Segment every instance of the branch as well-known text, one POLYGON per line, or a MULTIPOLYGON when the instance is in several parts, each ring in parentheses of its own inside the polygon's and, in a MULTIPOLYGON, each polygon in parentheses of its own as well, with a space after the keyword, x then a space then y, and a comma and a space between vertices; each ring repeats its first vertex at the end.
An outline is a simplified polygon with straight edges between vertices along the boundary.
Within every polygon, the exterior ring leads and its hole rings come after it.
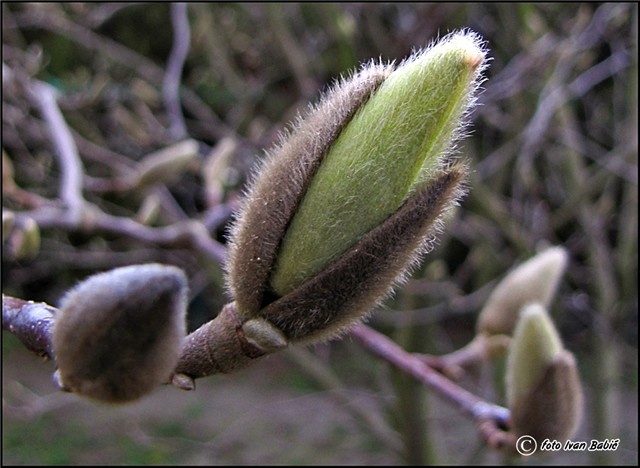
POLYGON ((41 302, 37 302, 27 301, 12 297, 2 294, 2 329, 8 331, 14 335, 24 344, 26 348, 38 355, 50 359, 54 359, 54 354, 52 344, 52 328, 58 309, 41 302))
POLYGON ((60 197, 67 206, 73 219, 80 220, 85 202, 82 194, 83 172, 82 164, 71 132, 64 119, 56 100, 56 92, 53 87, 43 82, 35 81, 31 89, 32 95, 37 102, 50 131, 51 136, 56 149, 55 153, 58 158, 61 174, 60 197))
MULTIPOLYGON (((482 436, 489 446, 496 448, 512 447, 514 443, 511 436, 503 430, 509 425, 510 413, 508 409, 485 401, 457 385, 426 364, 420 357, 405 351, 384 335, 364 325, 358 325, 352 328, 351 333, 355 340, 368 351, 390 363, 428 386, 457 407, 466 415, 475 421, 482 436)), ((194 389, 193 379, 218 373, 227 373, 250 364, 266 353, 251 354, 251 344, 244 340, 232 303, 225 306, 220 315, 186 337, 173 381, 174 386, 184 389, 194 389)), ((52 325, 59 310, 44 303, 35 303, 3 295, 3 328, 16 335, 27 348, 39 355, 53 358, 52 339, 52 325)))
POLYGON ((509 447, 513 445, 512 437, 504 431, 509 421, 510 413, 508 409, 485 401, 452 382, 426 364, 420 357, 405 351, 390 339, 378 332, 364 325, 357 325, 351 329, 351 336, 368 351, 381 358, 433 389, 442 397, 455 405, 466 415, 476 422, 485 441, 493 448, 509 447))
MULTIPOLYGON (((100 35, 89 29, 57 13, 51 12, 44 16, 38 6, 21 13, 15 15, 16 24, 20 27, 27 28, 31 27, 40 28, 65 37, 81 46, 104 55, 135 71, 146 80, 152 83, 159 83, 163 81, 164 71, 150 59, 115 41, 100 35)), ((193 113, 196 118, 206 124, 211 134, 218 138, 222 138, 226 136, 235 136, 235 132, 223 122, 197 94, 185 86, 181 91, 184 105, 193 113)))
POLYGON ((226 256, 226 249, 211 237, 205 226, 200 221, 181 221, 164 227, 150 227, 125 217, 114 216, 104 212, 94 205, 86 203, 85 215, 82 220, 75 219, 66 209, 55 207, 42 207, 31 211, 15 212, 16 220, 26 217, 33 219, 41 229, 56 229, 86 231, 99 231, 126 236, 143 242, 147 242, 159 245, 174 245, 186 242, 218 263, 223 263, 226 256))
POLYGON ((309 72, 310 64, 308 56, 300 47, 298 41, 289 30, 289 25, 283 13, 284 9, 279 5, 268 4, 267 9, 267 16, 275 38, 283 53, 290 67, 298 85, 301 94, 305 96, 310 95, 318 88, 311 77, 309 72))
MULTIPOLYGON (((224 307, 218 316, 190 334, 185 339, 176 371, 178 378, 177 386, 183 388, 181 373, 190 376, 188 380, 213 375, 217 373, 228 373, 252 363, 254 359, 265 355, 268 352, 257 348, 245 338, 241 330, 242 326, 236 314, 234 304, 230 303, 224 307)), ((2 328, 17 336, 28 349, 38 355, 51 359, 55 358, 52 342, 53 324, 60 310, 45 303, 28 301, 2 294, 2 328)))
POLYGON ((190 32, 187 11, 187 4, 181 3, 171 3, 171 17, 173 28, 173 43, 163 81, 163 95, 170 122, 169 134, 176 139, 186 138, 188 134, 181 108, 180 97, 180 83, 183 66, 188 53, 190 41, 190 32))

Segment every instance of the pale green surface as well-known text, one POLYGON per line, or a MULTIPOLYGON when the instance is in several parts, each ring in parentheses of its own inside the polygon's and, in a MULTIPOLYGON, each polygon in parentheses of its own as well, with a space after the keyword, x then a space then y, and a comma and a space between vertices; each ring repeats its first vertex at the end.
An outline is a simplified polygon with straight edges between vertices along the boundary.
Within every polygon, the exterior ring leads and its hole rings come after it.
POLYGON ((507 380, 508 400, 511 406, 519 396, 526 395, 539 380, 551 362, 563 349, 562 343, 554 325, 545 308, 537 303, 524 307, 515 330, 508 361, 507 372, 507 380))
POLYGON ((363 235, 396 211, 418 181, 429 178, 450 145, 468 102, 476 70, 474 60, 483 58, 483 53, 471 36, 458 35, 418 56, 391 74, 369 101, 358 112, 336 140, 319 169, 286 234, 272 281, 275 291, 282 295, 294 289, 351 246, 363 235))

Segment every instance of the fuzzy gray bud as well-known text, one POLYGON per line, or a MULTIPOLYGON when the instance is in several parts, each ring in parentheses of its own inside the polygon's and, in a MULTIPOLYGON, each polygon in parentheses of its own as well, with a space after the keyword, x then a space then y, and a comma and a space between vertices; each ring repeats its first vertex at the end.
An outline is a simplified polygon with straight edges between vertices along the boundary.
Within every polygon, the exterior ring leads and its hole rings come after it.
POLYGON ((90 277, 68 292, 64 298, 54 326, 53 345, 58 367, 57 377, 63 389, 98 400, 120 403, 137 399, 151 391, 154 387, 169 380, 176 364, 185 333, 187 279, 181 270, 175 267, 156 264, 147 264, 119 268, 90 277))

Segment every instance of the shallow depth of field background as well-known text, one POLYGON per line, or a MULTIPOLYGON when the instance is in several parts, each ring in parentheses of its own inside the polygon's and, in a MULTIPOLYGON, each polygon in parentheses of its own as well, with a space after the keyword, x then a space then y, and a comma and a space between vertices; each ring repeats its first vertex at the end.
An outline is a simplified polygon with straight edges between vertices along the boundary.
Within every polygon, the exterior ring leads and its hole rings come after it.
MULTIPOLYGON (((108 212, 133 218, 152 193, 161 200, 163 214, 156 225, 221 213, 213 235, 221 242, 250 170, 288 122, 336 78, 369 60, 401 60, 413 50, 454 29, 469 27, 485 37, 492 61, 478 106, 472 114, 471 134, 459 147, 471 167, 470 192, 420 270, 369 322, 409 350, 443 355, 472 339, 475 319, 492 286, 511 268, 547 245, 563 245, 569 252, 571 262, 550 310, 568 348, 577 355, 586 395, 585 414, 575 440, 620 439, 620 449, 607 453, 552 453, 521 459, 506 458, 484 447, 473 424, 433 394, 370 356, 348 338, 306 350, 293 349, 271 357, 238 374, 200 380, 194 393, 164 387, 137 404, 120 407, 99 406, 57 391, 51 380, 53 366, 30 355, 11 335, 3 332, 3 464, 403 464, 408 463, 637 464, 638 347, 637 236, 638 190, 637 151, 638 112, 637 57, 638 10, 636 4, 395 4, 189 4, 191 43, 181 82, 190 99, 182 101, 188 134, 201 143, 202 160, 162 184, 125 194, 104 190, 104 182, 124 173, 145 155, 173 143, 162 95, 162 80, 173 39, 169 4, 14 4, 2 2, 3 87, 2 130, 3 157, 11 161, 15 184, 28 193, 56 199, 59 173, 49 134, 23 87, 31 78, 49 82, 61 92, 60 104, 84 160, 86 198, 108 212), (202 169, 213 148, 218 156, 226 146, 228 155, 207 179, 202 169)), ((64 291, 91 273, 128 264, 155 261, 179 265, 191 281, 190 329, 214 316, 226 299, 221 267, 182 245, 159 246, 109 234, 48 229, 41 232, 41 248, 35 257, 17 259, 11 245, 3 244, 2 291, 17 297, 56 304, 64 291)), ((504 405, 500 361, 462 380, 469 390, 504 405)), ((7 169, 3 162, 3 209, 25 210, 24 200, 5 194, 7 169)))

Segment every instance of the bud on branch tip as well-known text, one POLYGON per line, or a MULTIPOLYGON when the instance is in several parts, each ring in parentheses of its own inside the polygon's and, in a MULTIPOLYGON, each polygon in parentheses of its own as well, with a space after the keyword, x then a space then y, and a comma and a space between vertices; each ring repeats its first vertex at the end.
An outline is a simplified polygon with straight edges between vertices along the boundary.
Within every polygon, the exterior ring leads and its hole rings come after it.
POLYGON ((416 260, 441 217, 459 198, 466 171, 464 165, 455 163, 451 155, 480 82, 486 54, 479 37, 471 31, 454 33, 425 50, 418 51, 398 66, 369 63, 359 72, 330 89, 318 105, 311 108, 282 139, 254 179, 232 233, 228 277, 239 319, 243 322, 257 316, 265 317, 280 327, 289 339, 324 338, 335 335, 369 311, 416 260), (351 284, 352 292, 338 292, 343 284, 351 284), (323 297, 313 305, 303 297, 323 297), (410 229, 409 218, 416 226, 410 229))
POLYGON ((512 431, 518 436, 527 434, 540 442, 546 438, 563 440, 570 437, 576 429, 582 410, 582 389, 575 360, 572 354, 563 348, 560 338, 544 307, 539 304, 530 304, 523 309, 517 324, 508 358, 506 375, 508 404, 511 410, 511 419, 512 431))
POLYGON ((485 304, 479 315, 477 326, 478 332, 490 335, 504 334, 511 335, 515 326, 520 310, 529 303, 538 303, 544 306, 549 306, 568 264, 568 253, 562 246, 556 246, 544 250, 520 265, 507 274, 494 289, 485 304))
POLYGON ((313 178, 284 238, 272 282, 274 290, 280 295, 284 295, 321 270, 323 266, 351 247, 361 236, 378 225, 396 210, 420 182, 428 180, 448 162, 447 155, 452 146, 477 82, 479 65, 485 57, 476 36, 469 34, 455 34, 428 49, 413 55, 393 71, 361 107, 331 146, 313 178))
POLYGON ((549 363, 562 351, 562 344, 554 325, 544 308, 538 304, 532 304, 522 310, 514 336, 509 356, 508 373, 508 399, 511 404, 521 394, 526 394, 541 376, 549 363))
POLYGON ((186 311, 187 279, 183 272, 175 267, 156 264, 123 267, 92 276, 68 292, 64 298, 53 330, 53 344, 58 370, 55 376, 63 389, 98 400, 121 403, 139 398, 170 378, 176 364, 186 330, 185 317, 186 311))

